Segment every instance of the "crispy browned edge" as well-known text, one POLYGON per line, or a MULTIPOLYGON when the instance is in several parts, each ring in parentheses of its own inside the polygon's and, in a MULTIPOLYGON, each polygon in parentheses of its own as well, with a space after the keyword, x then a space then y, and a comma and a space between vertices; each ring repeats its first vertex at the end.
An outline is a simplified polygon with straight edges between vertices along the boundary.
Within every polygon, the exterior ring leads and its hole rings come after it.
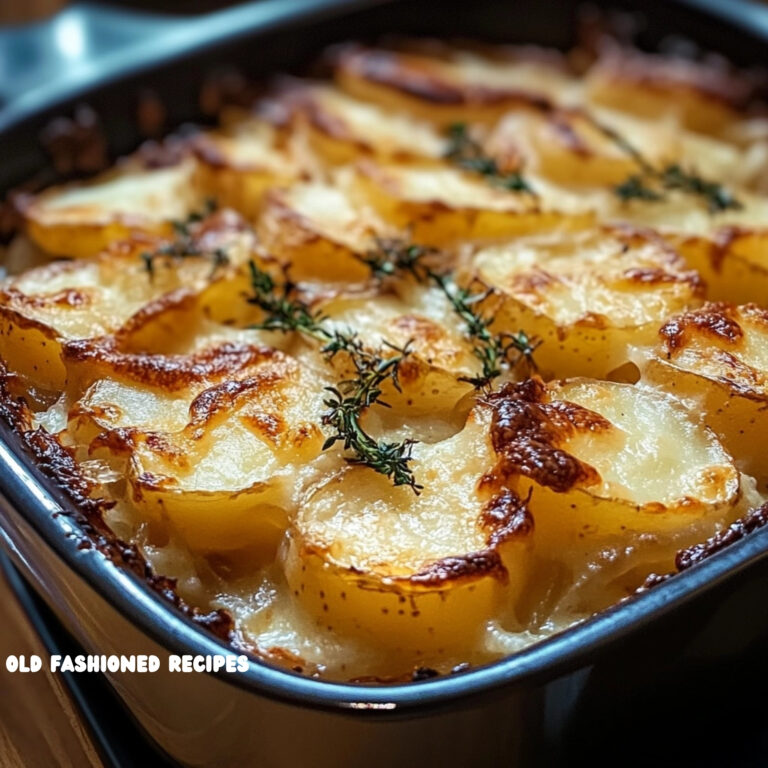
POLYGON ((704 542, 696 544, 678 551, 675 560, 676 570, 665 574, 651 573, 642 585, 636 590, 635 594, 641 594, 656 586, 669 580, 673 576, 690 568, 768 524, 768 501, 759 507, 753 509, 726 528, 708 539, 704 542))
POLYGON ((23 398, 12 394, 8 385, 10 376, 4 364, 0 360, 0 417, 20 439, 23 450, 42 473, 52 481, 65 498, 71 502, 71 508, 55 513, 68 516, 78 525, 77 546, 82 549, 95 549, 115 565, 134 574, 196 624, 220 639, 231 644, 234 639, 234 621, 228 613, 220 609, 205 613, 185 602, 176 592, 176 580, 155 574, 137 547, 118 538, 104 522, 103 513, 115 503, 95 495, 95 483, 85 476, 75 459, 73 451, 62 444, 57 437, 40 428, 32 429, 31 413, 23 398))

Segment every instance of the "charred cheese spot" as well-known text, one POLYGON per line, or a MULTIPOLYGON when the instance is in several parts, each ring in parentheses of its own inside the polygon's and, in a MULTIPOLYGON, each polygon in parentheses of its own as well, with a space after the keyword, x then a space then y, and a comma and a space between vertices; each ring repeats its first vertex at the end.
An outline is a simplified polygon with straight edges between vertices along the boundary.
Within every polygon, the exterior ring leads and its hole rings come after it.
POLYGON ((515 603, 524 586, 532 528, 524 501, 509 491, 489 500, 478 482, 493 459, 486 412, 477 412, 458 435, 432 445, 421 444, 414 449, 416 471, 425 482, 424 492, 417 498, 405 487, 396 488, 366 468, 351 467, 317 487, 300 508, 291 531, 286 562, 288 580, 303 608, 320 622, 332 624, 335 631, 401 652, 414 647, 426 650, 468 647, 480 636, 485 621, 501 614, 513 617, 515 603))
POLYGON ((690 405, 719 436, 742 470, 757 479, 761 489, 765 489, 768 478, 768 437, 765 419, 768 412, 768 312, 755 305, 736 306, 717 302, 672 318, 663 325, 659 333, 659 341, 645 367, 644 374, 645 379, 674 393, 690 405))
POLYGON ((652 341, 662 320, 672 312, 700 304, 704 288, 697 274, 687 269, 678 254, 654 234, 622 229, 603 229, 577 234, 520 239, 476 251, 466 266, 467 279, 476 278, 496 290, 498 295, 493 301, 497 328, 523 329, 543 341, 536 353, 537 363, 544 374, 557 376, 590 375, 603 377, 629 360, 631 346, 652 341))

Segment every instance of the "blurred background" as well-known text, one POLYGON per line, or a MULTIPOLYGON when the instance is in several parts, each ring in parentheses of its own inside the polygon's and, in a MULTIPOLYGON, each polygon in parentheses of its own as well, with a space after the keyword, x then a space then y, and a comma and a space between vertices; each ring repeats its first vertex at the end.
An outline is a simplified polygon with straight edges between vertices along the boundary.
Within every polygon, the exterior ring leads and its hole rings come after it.
POLYGON ((65 0, 4 0, 0 5, 0 24, 17 23, 38 19, 46 16, 54 12, 65 4, 65 0))
MULTIPOLYGON (((101 5, 109 5, 126 7, 162 13, 187 14, 194 14, 215 9, 223 6, 236 4, 236 0, 101 0, 101 5)), ((68 0, 0 0, 0 25, 16 24, 38 20, 50 15, 68 4, 68 0)))

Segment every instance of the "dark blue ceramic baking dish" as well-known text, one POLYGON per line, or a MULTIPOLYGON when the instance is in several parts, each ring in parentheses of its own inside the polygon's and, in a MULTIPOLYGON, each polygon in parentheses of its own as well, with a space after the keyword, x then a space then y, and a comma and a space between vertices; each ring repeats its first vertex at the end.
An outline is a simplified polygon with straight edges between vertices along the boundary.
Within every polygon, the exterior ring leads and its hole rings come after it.
MULTIPOLYGON (((110 675, 110 682, 152 738, 182 764, 198 766, 278 766, 545 765, 610 755, 620 764, 686 764, 704 743, 711 754, 738 755, 738 740, 726 733, 714 745, 705 730, 715 707, 721 734, 728 712, 745 728, 751 722, 734 697, 768 669, 768 609, 768 528, 761 529, 664 583, 564 633, 501 662, 461 674, 403 685, 379 686, 328 683, 309 679, 254 661, 246 674, 110 675), (677 738, 662 750, 658 738, 677 738)), ((235 66, 254 76, 303 64, 328 43, 390 32, 471 37, 567 47, 573 37, 576 2, 566 0, 508 3, 492 0, 457 1, 261 0, 176 25, 164 17, 132 15, 114 6, 75 5, 66 11, 71 21, 109 45, 83 64, 65 66, 53 59, 47 78, 0 83, 5 103, 0 105, 0 191, 44 170, 47 161, 37 141, 41 128, 55 115, 68 113, 84 100, 100 115, 113 154, 129 151, 139 143, 134 110, 142 92, 151 87, 167 107, 169 127, 199 118, 197 97, 202 79, 217 68, 235 66)), ((94 653, 222 653, 224 646, 131 573, 119 568, 97 551, 78 546, 76 517, 66 494, 38 470, 13 430, 0 428, 0 543, 82 646, 94 653)), ((653 47, 670 35, 685 35, 744 64, 760 64, 768 51, 768 10, 743 0, 614 1, 609 5, 643 14, 642 42, 653 47)), ((50 22, 30 30, 0 30, 0 56, 25 35, 28 50, 53 32, 50 22)))

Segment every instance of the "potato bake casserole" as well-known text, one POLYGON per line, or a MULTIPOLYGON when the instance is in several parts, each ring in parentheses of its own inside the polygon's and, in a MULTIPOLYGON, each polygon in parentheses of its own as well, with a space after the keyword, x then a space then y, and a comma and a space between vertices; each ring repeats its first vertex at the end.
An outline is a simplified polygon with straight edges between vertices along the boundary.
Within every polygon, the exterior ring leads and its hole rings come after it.
POLYGON ((40 460, 76 497, 83 512, 85 545, 132 554, 160 590, 239 649, 307 675, 340 680, 394 681, 456 672, 512 654, 652 586, 728 536, 768 520, 768 118, 749 76, 717 60, 683 60, 612 45, 593 58, 524 47, 448 44, 427 40, 372 47, 349 43, 327 52, 327 79, 275 78, 250 108, 225 108, 218 127, 142 148, 95 179, 16 198, 24 229, 5 251, 6 276, 0 284, 0 349, 3 410, 40 460))

